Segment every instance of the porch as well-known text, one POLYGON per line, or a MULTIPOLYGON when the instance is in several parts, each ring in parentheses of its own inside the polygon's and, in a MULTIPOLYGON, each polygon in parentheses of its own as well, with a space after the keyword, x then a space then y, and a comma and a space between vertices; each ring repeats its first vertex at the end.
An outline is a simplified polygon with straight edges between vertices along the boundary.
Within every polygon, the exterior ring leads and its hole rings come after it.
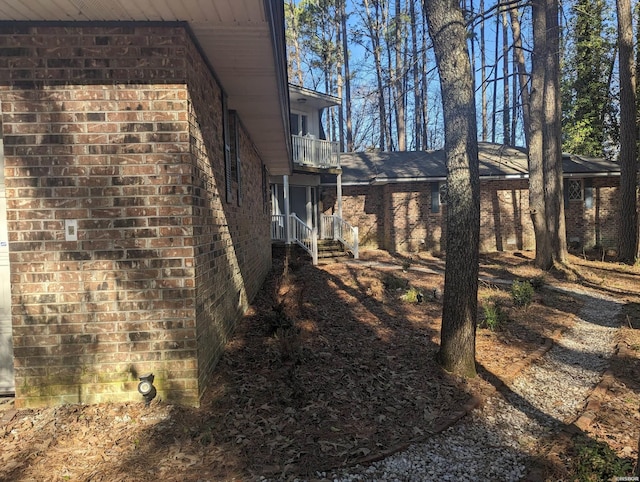
POLYGON ((277 241, 287 244, 296 244, 311 256, 313 265, 317 265, 319 258, 319 240, 331 240, 340 242, 346 251, 352 254, 353 258, 358 260, 358 228, 351 225, 339 216, 321 214, 320 231, 315 227, 310 227, 294 213, 289 215, 281 214, 272 214, 271 227, 271 241, 277 241))

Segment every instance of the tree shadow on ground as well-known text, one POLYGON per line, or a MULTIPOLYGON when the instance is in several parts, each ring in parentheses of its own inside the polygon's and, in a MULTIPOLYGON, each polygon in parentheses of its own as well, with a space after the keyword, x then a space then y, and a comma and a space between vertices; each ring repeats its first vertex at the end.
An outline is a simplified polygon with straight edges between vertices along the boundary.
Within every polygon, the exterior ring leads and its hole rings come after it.
POLYGON ((122 462, 121 467, 136 466, 146 457, 166 465, 154 453, 167 453, 166 444, 188 448, 203 459, 196 465, 208 467, 205 473, 222 479, 234 468, 243 476, 270 475, 281 477, 293 473, 311 474, 315 471, 352 464, 425 435, 468 401, 473 391, 473 383, 453 377, 441 370, 435 361, 438 312, 442 309, 438 303, 423 303, 420 308, 422 319, 408 312, 401 303, 391 303, 380 284, 381 274, 373 271, 369 274, 348 270, 341 275, 293 262, 289 280, 277 275, 254 302, 254 311, 244 321, 223 356, 209 385, 215 388, 206 394, 200 409, 189 414, 184 423, 159 426, 147 445, 122 462), (223 471, 213 467, 210 451, 227 454, 229 462, 223 471), (273 307, 280 303, 281 314, 274 314, 273 307))
MULTIPOLYGON (((97 480, 248 480, 263 475, 282 480, 292 474, 312 474, 316 471, 369 462, 406 446, 409 442, 429 440, 431 432, 460 411, 472 394, 487 393, 489 376, 464 381, 441 371, 434 360, 438 338, 441 306, 436 298, 419 304, 397 303, 401 292, 391 291, 383 284, 388 271, 345 267, 323 270, 294 260, 291 279, 283 283, 281 265, 257 297, 222 357, 199 409, 170 406, 155 400, 144 413, 145 422, 130 423, 130 435, 110 433, 107 425, 101 442, 130 448, 115 460, 108 455, 82 471, 68 472, 75 478, 97 480), (273 306, 283 301, 283 315, 279 315, 273 306)), ((60 451, 73 442, 70 438, 53 441, 44 452, 36 447, 14 457, 27 461, 44 460, 46 451, 60 451)), ((554 418, 516 394, 507 394, 512 403, 525 407, 536 420, 547 421, 554 418)), ((8 480, 27 480, 29 472, 27 466, 16 467, 8 480)), ((438 276, 420 272, 420 281, 425 287, 439 284, 438 276)), ((138 407, 123 409, 122 415, 141 413, 138 407)), ((530 337, 541 336, 529 325, 530 337)), ((395 270, 398 276, 416 275, 395 270)), ((547 452, 538 461, 547 463, 547 452)), ((87 419, 88 424, 98 423, 98 419, 87 419)))

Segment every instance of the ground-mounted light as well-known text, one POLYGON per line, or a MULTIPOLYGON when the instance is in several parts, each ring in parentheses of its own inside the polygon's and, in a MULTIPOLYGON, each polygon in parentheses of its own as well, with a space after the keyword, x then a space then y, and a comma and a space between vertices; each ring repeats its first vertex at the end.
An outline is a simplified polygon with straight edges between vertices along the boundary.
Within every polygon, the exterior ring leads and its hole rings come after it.
POLYGON ((156 389, 153 384, 154 378, 154 374, 150 373, 139 377, 140 381, 138 385, 138 389, 139 393, 143 396, 146 406, 148 406, 156 395, 156 389))

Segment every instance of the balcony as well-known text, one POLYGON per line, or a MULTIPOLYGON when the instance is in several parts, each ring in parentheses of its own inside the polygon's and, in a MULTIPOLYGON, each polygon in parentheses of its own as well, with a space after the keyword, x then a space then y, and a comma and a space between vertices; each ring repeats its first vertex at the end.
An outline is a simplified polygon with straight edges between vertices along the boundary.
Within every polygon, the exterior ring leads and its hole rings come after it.
POLYGON ((293 159, 294 163, 302 166, 325 169, 340 168, 339 155, 339 144, 336 142, 318 139, 312 136, 306 136, 292 135, 293 155, 293 159))

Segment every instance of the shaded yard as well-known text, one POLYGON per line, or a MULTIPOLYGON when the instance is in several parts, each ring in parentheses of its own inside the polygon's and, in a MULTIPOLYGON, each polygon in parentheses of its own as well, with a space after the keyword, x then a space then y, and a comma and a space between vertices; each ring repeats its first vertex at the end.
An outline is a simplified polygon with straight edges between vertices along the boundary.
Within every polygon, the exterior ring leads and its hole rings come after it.
MULTIPOLYGON (((531 253, 498 254, 482 258, 479 312, 483 321, 486 306, 499 307, 502 323, 495 331, 480 327, 477 336, 477 359, 487 372, 469 381, 446 374, 434 362, 439 339, 444 260, 432 257, 394 258, 380 251, 363 252, 363 264, 334 264, 316 268, 300 260, 291 260, 287 276, 280 261, 274 261, 275 270, 230 341, 199 409, 175 407, 156 399, 147 409, 142 403, 74 406, 12 412, 9 403, 0 404, 0 480, 138 480, 250 480, 252 476, 283 476, 294 473, 308 473, 375 459, 414 440, 421 440, 450 423, 472 396, 486 396, 494 390, 488 379, 507 376, 512 366, 572 325, 581 304, 575 298, 543 287, 550 284, 584 284, 621 299, 626 303, 618 343, 625 348, 611 364, 616 383, 607 394, 607 408, 589 430, 589 437, 606 440, 619 457, 636 457, 640 401, 640 269, 572 256, 573 270, 565 273, 542 273, 531 267, 531 253), (509 289, 513 279, 536 280, 540 285, 529 308, 515 307, 509 289)), ((548 474, 564 470, 549 463, 548 474)))

